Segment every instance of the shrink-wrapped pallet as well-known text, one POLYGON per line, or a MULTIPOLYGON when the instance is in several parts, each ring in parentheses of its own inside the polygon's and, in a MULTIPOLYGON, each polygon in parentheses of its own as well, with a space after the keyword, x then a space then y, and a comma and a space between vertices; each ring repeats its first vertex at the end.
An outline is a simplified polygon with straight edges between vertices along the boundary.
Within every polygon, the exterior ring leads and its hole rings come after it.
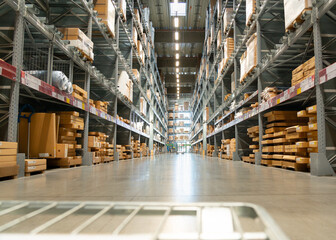
POLYGON ((286 29, 290 29, 293 27, 293 23, 300 18, 303 12, 312 8, 312 0, 284 0, 285 20, 285 25, 286 29))
POLYGON ((224 63, 223 67, 224 67, 232 54, 234 49, 234 39, 232 38, 226 38, 224 41, 224 63))
POLYGON ((253 14, 257 13, 256 12, 256 0, 246 0, 246 23, 247 27, 251 23, 253 14))
POLYGON ((245 78, 246 72, 247 66, 246 68, 247 62, 247 51, 245 51, 242 55, 240 59, 240 82, 244 82, 243 81, 245 78))
POLYGON ((226 8, 223 16, 224 22, 223 20, 224 24, 224 34, 227 31, 232 18, 233 10, 232 8, 226 8))
POLYGON ((256 67, 257 63, 257 35, 255 34, 253 34, 247 42, 247 53, 246 70, 246 74, 248 74, 256 67))
POLYGON ((110 31, 109 32, 114 39, 115 35, 115 8, 111 1, 112 0, 97 0, 96 4, 95 5, 94 10, 98 12, 98 17, 102 19, 102 23, 104 23, 108 29, 110 31))

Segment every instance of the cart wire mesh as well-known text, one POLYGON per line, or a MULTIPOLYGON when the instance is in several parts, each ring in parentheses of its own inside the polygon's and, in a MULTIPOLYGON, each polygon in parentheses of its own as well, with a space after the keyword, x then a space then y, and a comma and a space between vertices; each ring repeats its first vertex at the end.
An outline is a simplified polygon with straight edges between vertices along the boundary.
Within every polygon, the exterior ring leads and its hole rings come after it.
POLYGON ((242 239, 246 240, 265 239, 288 239, 274 221, 263 208, 252 204, 236 203, 197 203, 191 204, 136 202, 46 202, 4 201, 0 204, 0 239, 10 240, 15 239, 60 239, 64 240, 71 239, 158 239, 166 240, 187 239, 209 240, 218 239, 242 239))

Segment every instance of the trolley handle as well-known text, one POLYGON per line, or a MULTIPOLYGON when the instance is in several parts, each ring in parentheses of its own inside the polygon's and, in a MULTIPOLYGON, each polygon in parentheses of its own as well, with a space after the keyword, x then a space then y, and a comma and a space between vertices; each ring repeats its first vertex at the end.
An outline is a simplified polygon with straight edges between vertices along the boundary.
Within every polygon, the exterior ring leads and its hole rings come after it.
POLYGON ((34 108, 29 104, 26 104, 19 110, 18 121, 20 124, 20 120, 21 118, 29 120, 28 121, 29 124, 31 122, 31 118, 32 116, 35 112, 34 108), (22 112, 27 109, 28 109, 32 112, 27 116, 25 115, 22 115, 22 112))

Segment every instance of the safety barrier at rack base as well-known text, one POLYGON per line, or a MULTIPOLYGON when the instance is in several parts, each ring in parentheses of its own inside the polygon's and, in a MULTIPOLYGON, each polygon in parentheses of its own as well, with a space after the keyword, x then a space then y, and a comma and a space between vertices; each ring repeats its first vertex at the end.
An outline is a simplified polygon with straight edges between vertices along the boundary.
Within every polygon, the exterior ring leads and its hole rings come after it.
POLYGON ((336 78, 336 63, 333 64, 324 69, 320 71, 319 76, 320 84, 322 84, 334 78, 336 78))
POLYGON ((14 81, 16 80, 16 68, 13 66, 1 60, 0 61, 0 75, 14 81))

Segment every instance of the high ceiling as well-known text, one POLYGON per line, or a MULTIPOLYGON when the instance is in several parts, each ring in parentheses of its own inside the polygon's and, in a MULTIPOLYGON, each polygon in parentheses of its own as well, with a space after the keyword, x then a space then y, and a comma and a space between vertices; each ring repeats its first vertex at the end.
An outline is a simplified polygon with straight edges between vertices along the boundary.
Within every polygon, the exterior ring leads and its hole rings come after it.
POLYGON ((177 2, 186 4, 186 15, 178 17, 179 21, 179 25, 177 29, 174 24, 174 18, 171 14, 170 3, 175 2, 172 0, 143 0, 143 4, 149 7, 151 19, 155 28, 155 45, 158 56, 158 67, 164 76, 165 81, 169 98, 177 98, 176 63, 176 53, 179 53, 179 57, 180 93, 180 97, 190 97, 192 93, 195 84, 196 74, 199 68, 201 59, 204 40, 204 35, 206 8, 208 4, 208 0, 180 0, 177 2), (175 41, 175 31, 179 31, 179 40, 175 41), (179 43, 179 49, 176 51, 176 43, 179 43))

